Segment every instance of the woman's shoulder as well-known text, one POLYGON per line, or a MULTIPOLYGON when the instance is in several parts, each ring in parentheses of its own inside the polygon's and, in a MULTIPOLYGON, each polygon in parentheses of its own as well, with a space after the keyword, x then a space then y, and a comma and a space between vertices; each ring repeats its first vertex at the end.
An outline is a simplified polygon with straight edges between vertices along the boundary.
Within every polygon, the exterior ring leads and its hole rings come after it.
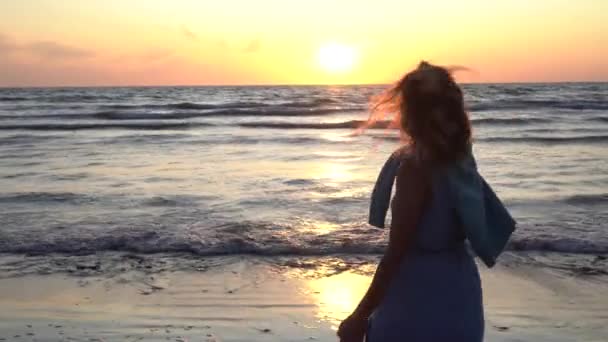
POLYGON ((406 159, 413 157, 413 150, 411 146, 407 145, 403 145, 395 150, 391 155, 393 158, 406 159))
POLYGON ((405 155, 402 161, 397 172, 395 183, 395 198, 399 198, 399 202, 408 201, 423 202, 427 201, 431 193, 432 185, 432 178, 431 173, 427 170, 416 160, 415 155, 405 155))
POLYGON ((428 173, 430 169, 429 163, 425 163, 418 153, 410 146, 406 145, 399 148, 392 153, 392 158, 396 158, 400 160, 400 165, 398 175, 414 175, 414 176, 418 173, 428 173))
POLYGON ((423 163, 411 150, 405 149, 399 152, 399 157, 401 160, 396 179, 397 187, 401 187, 405 186, 410 188, 414 187, 419 188, 417 187, 427 188, 431 181, 432 169, 425 163, 423 163))

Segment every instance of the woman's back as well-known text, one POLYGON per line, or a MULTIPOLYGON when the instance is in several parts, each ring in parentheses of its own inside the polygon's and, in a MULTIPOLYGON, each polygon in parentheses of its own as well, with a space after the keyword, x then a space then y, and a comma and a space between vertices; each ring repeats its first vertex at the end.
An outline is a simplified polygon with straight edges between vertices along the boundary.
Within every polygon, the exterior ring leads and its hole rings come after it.
POLYGON ((465 239, 464 231, 461 227, 455 212, 450 189, 448 182, 447 177, 439 171, 435 171, 431 181, 431 195, 428 201, 427 207, 418 225, 414 244, 417 249, 429 252, 437 252, 449 250, 462 245, 465 239))
POLYGON ((469 342, 482 341, 484 325, 480 279, 474 260, 466 249, 464 232, 456 215, 446 176, 435 172, 430 181, 430 193, 425 210, 417 226, 415 236, 409 248, 409 252, 404 256, 398 273, 392 281, 384 300, 371 317, 367 338, 369 342, 386 341, 465 341, 469 342))

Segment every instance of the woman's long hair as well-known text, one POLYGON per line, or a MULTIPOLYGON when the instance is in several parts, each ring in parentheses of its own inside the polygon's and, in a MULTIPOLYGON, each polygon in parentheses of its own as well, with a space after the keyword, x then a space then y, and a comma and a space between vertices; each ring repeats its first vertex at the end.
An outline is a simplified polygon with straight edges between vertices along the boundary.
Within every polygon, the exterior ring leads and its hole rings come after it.
POLYGON ((471 140, 471 127, 468 115, 465 109, 463 94, 448 69, 425 62, 421 62, 417 68, 404 76, 394 85, 373 101, 372 113, 366 125, 370 126, 389 115, 393 114, 393 120, 391 126, 400 128, 403 137, 417 157, 429 162, 442 164, 459 159, 469 151, 471 140))

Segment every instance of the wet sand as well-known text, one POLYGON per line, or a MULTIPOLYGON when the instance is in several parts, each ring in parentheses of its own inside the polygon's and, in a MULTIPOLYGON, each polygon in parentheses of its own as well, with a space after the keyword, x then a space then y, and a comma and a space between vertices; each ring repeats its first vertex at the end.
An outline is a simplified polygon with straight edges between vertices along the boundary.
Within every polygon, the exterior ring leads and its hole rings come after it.
MULTIPOLYGON (((372 267, 367 265, 341 272, 326 272, 323 267, 299 268, 271 265, 258 258, 243 257, 225 265, 199 272, 165 272, 156 274, 134 271, 112 276, 32 275, 0 278, 0 341, 336 341, 335 330, 340 320, 349 314, 369 284, 372 267)), ((481 267, 486 315, 486 341, 604 341, 608 333, 608 278, 604 276, 587 276, 583 278, 544 269, 529 267, 507 267, 498 265, 493 271, 481 267)))

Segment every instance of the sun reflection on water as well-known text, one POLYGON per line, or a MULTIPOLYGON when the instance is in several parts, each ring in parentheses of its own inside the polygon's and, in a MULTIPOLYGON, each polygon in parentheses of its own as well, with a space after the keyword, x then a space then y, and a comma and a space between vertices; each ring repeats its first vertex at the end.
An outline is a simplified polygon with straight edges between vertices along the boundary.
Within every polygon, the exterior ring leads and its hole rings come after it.
POLYGON ((352 172, 350 172, 350 167, 348 165, 336 163, 326 163, 324 164, 320 164, 318 168, 316 168, 312 171, 314 177, 332 182, 344 182, 352 180, 354 176, 352 172))
POLYGON ((337 230, 342 227, 338 224, 334 223, 325 221, 311 220, 304 220, 300 226, 299 231, 307 233, 312 233, 318 235, 322 235, 330 233, 337 230))

